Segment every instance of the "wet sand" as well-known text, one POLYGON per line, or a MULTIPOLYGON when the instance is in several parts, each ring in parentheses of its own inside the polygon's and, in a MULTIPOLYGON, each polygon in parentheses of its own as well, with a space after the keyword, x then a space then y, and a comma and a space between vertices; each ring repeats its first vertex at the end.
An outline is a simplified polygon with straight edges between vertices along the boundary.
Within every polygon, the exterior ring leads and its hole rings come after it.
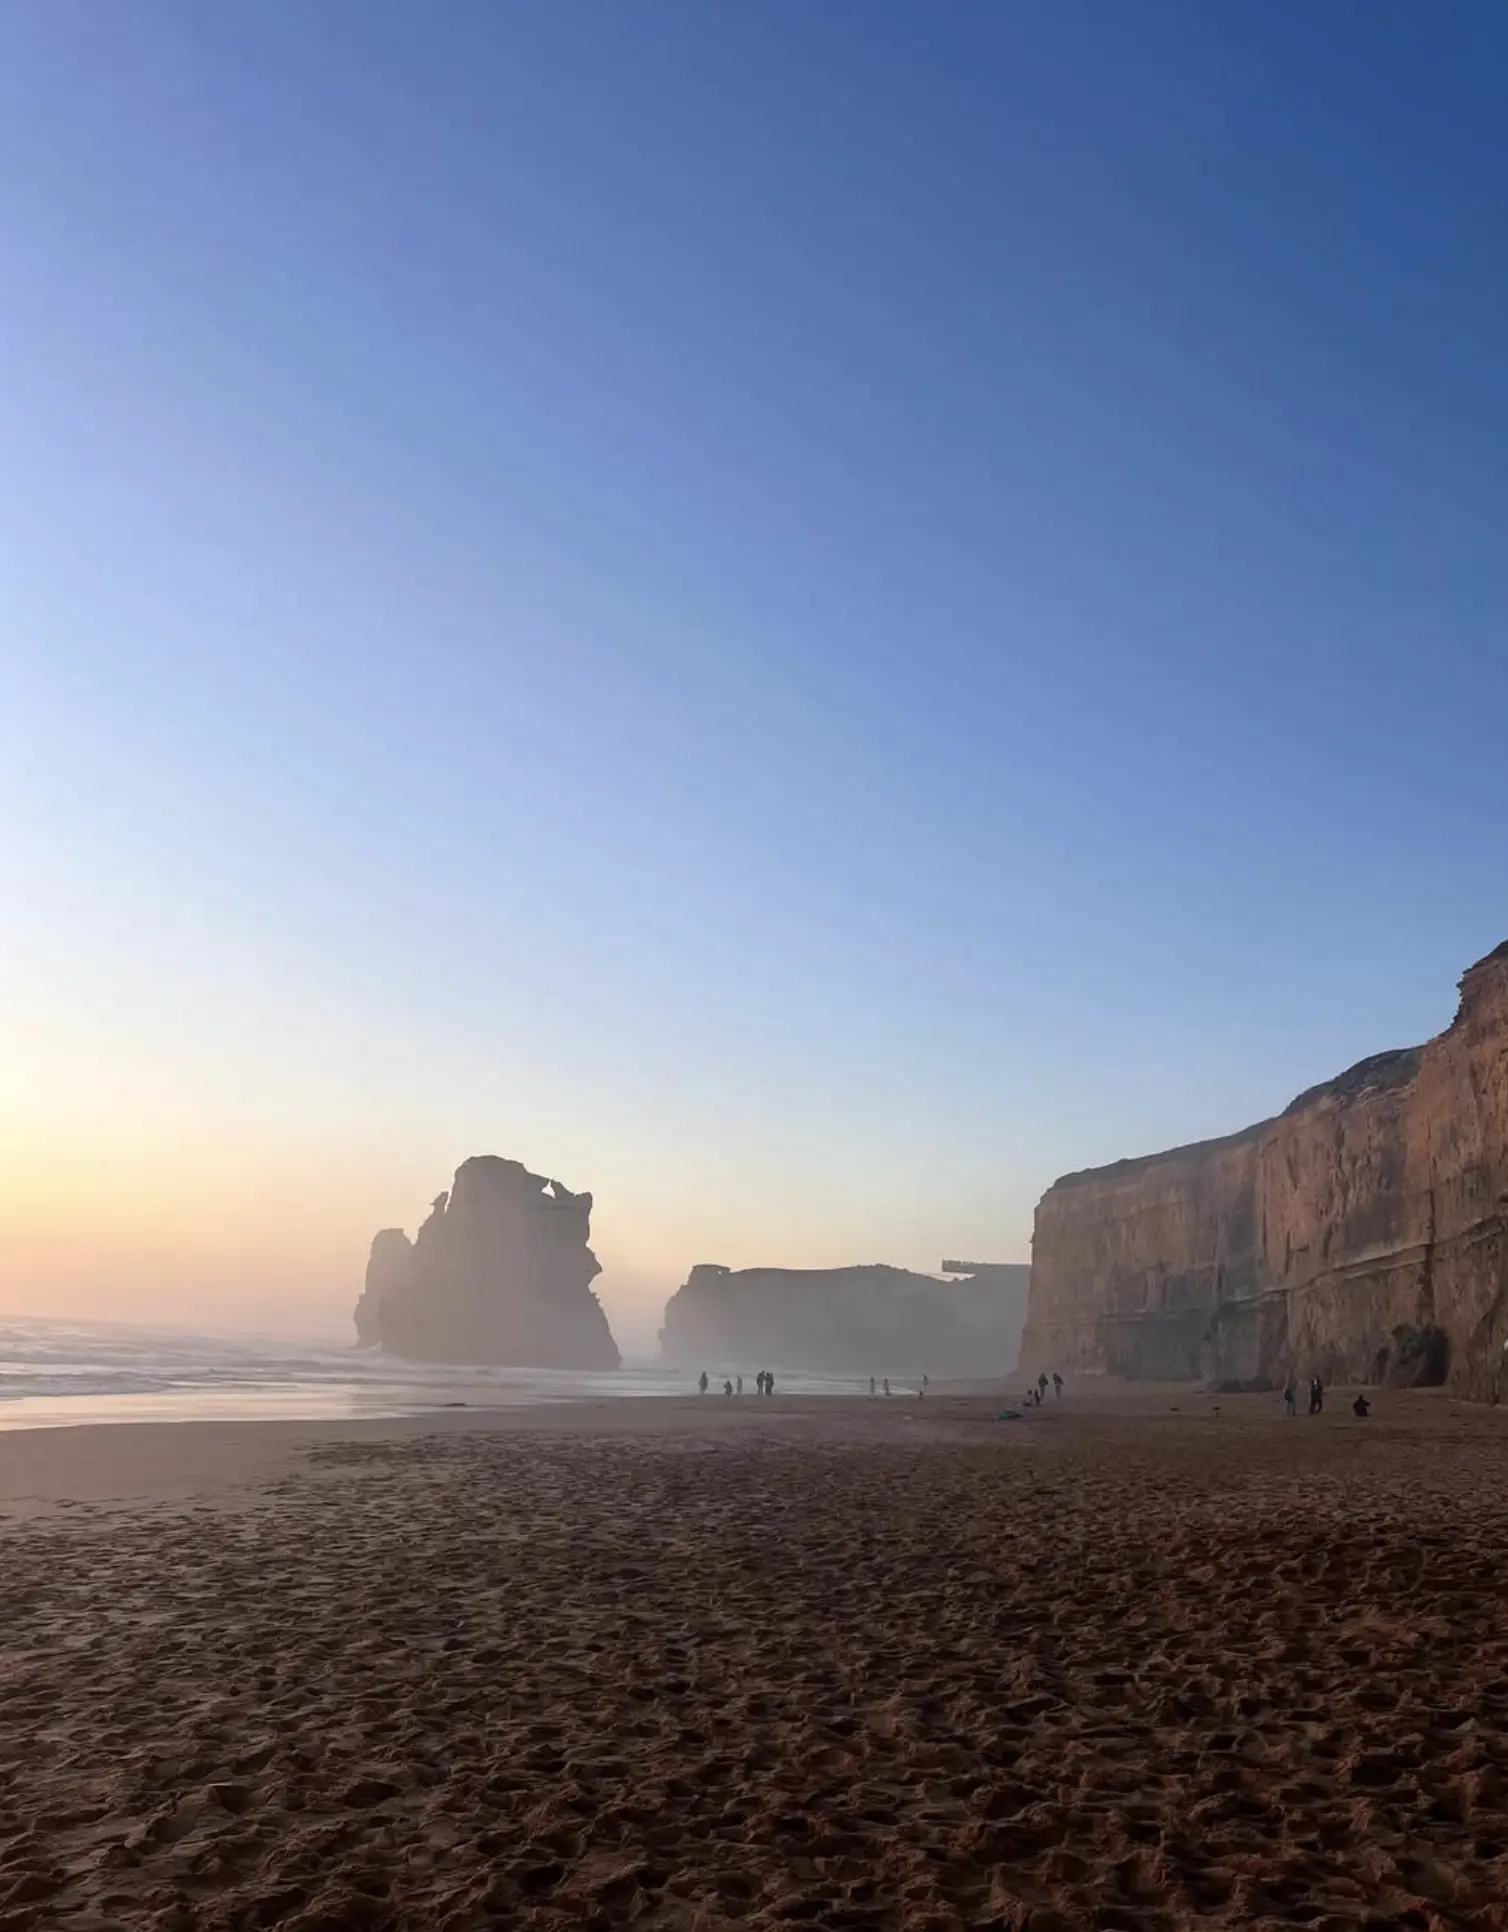
POLYGON ((290 1928, 290 1932, 805 1925, 847 1927, 1508 1926, 1508 1614, 1502 1590, 1508 1423, 1436 1398, 1385 1398, 1366 1424, 1343 1410, 1289 1423, 1267 1401, 1186 1396, 1097 1403, 1075 1398, 1019 1423, 997 1423, 981 1402, 640 1402, 379 1424, 55 1431, 0 1443, 0 1932, 290 1928))

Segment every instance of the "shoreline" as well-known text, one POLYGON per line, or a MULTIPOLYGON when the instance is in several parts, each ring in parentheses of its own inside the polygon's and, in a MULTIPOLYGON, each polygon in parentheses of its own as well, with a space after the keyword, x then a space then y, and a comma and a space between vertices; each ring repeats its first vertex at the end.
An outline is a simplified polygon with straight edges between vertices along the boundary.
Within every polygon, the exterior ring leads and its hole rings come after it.
POLYGON ((224 1502, 295 1469, 319 1449, 409 1443, 431 1438, 531 1435, 645 1438, 758 1434, 798 1435, 868 1411, 861 1435, 873 1434, 887 1414, 904 1411, 909 1424, 982 1419, 1004 1400, 996 1396, 931 1398, 926 1402, 825 1394, 730 1398, 694 1395, 598 1396, 584 1399, 438 1407, 397 1414, 342 1418, 187 1419, 39 1423, 0 1430, 0 1521, 15 1520, 58 1506, 224 1502))
POLYGON ((1009 1423, 997 1420, 1000 1410, 1019 1406, 1019 1394, 963 1384, 935 1387, 928 1397, 806 1394, 729 1398, 718 1395, 604 1395, 572 1400, 458 1404, 360 1417, 148 1420, 37 1423, 0 1429, 0 1527, 58 1509, 252 1502, 268 1483, 308 1466, 319 1451, 407 1444, 443 1438, 541 1436, 643 1440, 737 1438, 865 1443, 942 1440, 1013 1449, 1051 1438, 1091 1446, 1109 1432, 1220 1422, 1227 1432, 1364 1428, 1378 1435, 1402 1428, 1508 1435, 1508 1412, 1461 1401, 1443 1390, 1404 1391, 1382 1397, 1364 1424, 1349 1415, 1348 1392, 1336 1390, 1323 1418, 1284 1418, 1275 1396, 1215 1395, 1197 1386, 1116 1384, 1077 1390, 1009 1423))

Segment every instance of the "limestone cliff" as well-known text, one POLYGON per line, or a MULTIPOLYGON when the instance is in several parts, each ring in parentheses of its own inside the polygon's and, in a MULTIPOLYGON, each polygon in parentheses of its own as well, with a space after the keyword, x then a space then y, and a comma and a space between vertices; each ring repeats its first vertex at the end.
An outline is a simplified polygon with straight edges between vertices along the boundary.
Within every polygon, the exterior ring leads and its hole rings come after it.
POLYGON ((1230 1137, 1063 1177, 1037 1206, 1024 1364, 1132 1377, 1275 1383, 1291 1372, 1343 1381, 1448 1381, 1462 1393, 1489 1400, 1508 1388, 1508 952, 1506 943, 1463 975, 1459 1010, 1450 1028, 1423 1047, 1382 1054, 1301 1095, 1279 1116, 1230 1137))
POLYGON ((573 1193, 513 1161, 485 1155, 461 1164, 449 1195, 441 1194, 411 1246, 400 1230, 385 1230, 374 1239, 364 1290, 354 1315, 360 1339, 377 1341, 386 1353, 415 1360, 473 1365, 510 1365, 591 1370, 618 1368, 620 1356, 591 1283, 601 1270, 588 1244, 592 1195, 573 1193))
POLYGON ((686 1368, 770 1367, 850 1375, 932 1376, 990 1374, 1013 1367, 1024 1314, 1028 1268, 1024 1265, 981 1265, 964 1280, 949 1281, 881 1264, 824 1270, 756 1269, 740 1271, 702 1263, 668 1301, 660 1340, 666 1359, 686 1368))

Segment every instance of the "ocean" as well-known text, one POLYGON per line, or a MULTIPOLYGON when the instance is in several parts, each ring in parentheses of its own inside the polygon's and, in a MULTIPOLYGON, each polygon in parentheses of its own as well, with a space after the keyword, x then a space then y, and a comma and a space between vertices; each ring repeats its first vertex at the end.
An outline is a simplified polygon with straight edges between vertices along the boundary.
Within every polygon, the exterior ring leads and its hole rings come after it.
MULTIPOLYGON (((47 1319, 0 1318, 0 1429, 138 1421, 377 1418, 419 1413, 459 1404, 480 1408, 573 1400, 691 1393, 695 1378, 657 1364, 627 1365, 611 1374, 403 1363, 335 1341, 292 1341, 204 1335, 182 1330, 47 1319)), ((779 1386, 792 1392, 856 1393, 858 1383, 829 1377, 781 1375, 779 1386)))

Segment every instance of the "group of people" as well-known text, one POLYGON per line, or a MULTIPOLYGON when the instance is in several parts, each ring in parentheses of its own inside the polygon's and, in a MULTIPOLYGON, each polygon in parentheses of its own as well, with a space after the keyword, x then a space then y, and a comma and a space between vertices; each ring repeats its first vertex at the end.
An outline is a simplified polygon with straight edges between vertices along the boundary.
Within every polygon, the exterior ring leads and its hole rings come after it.
MULTIPOLYGON (((756 1387, 760 1396, 773 1396, 775 1377, 771 1371, 759 1371, 755 1378, 756 1387)), ((723 1394, 727 1397, 732 1397, 736 1394, 741 1396, 743 1392, 743 1377, 741 1373, 731 1380, 725 1379, 723 1386, 723 1394)), ((710 1384, 708 1374, 704 1371, 700 1374, 698 1386, 700 1394, 704 1395, 708 1392, 710 1384)))
MULTIPOLYGON (((756 1373, 755 1386, 760 1396, 772 1396, 774 1392, 775 1378, 771 1371, 763 1370, 756 1373)), ((740 1373, 734 1379, 725 1379, 722 1391, 725 1397, 742 1396, 744 1379, 740 1373)), ((924 1398, 930 1386, 929 1377, 923 1373, 915 1392, 918 1400, 924 1398)), ((711 1385, 708 1373, 704 1371, 699 1375, 698 1387, 701 1394, 706 1396, 711 1385)), ((893 1393, 890 1379, 885 1377, 881 1384, 884 1396, 889 1397, 893 1393)), ((874 1397, 877 1393, 876 1378, 870 1376, 869 1381, 869 1396, 874 1397)), ((1054 1376, 1060 1394, 1062 1385, 1061 1378, 1054 1376)))
MULTIPOLYGON (((929 1387, 929 1377, 924 1373, 915 1391, 917 1399, 924 1399, 929 1387)), ((885 1377, 880 1380, 883 1396, 890 1397, 893 1392, 889 1377, 885 1377)), ((872 1375, 869 1379, 869 1397, 874 1398, 877 1392, 876 1379, 872 1375)))
MULTIPOLYGON (((1029 1405, 1040 1407, 1045 1397, 1049 1383, 1049 1377, 1046 1372, 1041 1372, 1035 1384, 1027 1390, 1026 1400, 1029 1405)), ((1063 1377, 1055 1370, 1050 1378, 1056 1399, 1061 1399, 1064 1386, 1063 1377)))
MULTIPOLYGON (((1323 1409, 1325 1391, 1322 1379, 1317 1374, 1310 1379, 1308 1395, 1308 1414, 1313 1415, 1321 1413, 1323 1409)), ((1291 1374, 1284 1388, 1284 1406, 1286 1414, 1292 1416, 1297 1414, 1297 1385, 1291 1374)))
MULTIPOLYGON (((1310 1379, 1308 1395, 1308 1412, 1311 1416, 1323 1413, 1325 1389, 1321 1376, 1315 1375, 1310 1379)), ((1284 1388, 1284 1407, 1286 1415, 1293 1416, 1297 1415, 1297 1384, 1291 1375, 1284 1388)), ((1366 1418, 1370 1412, 1370 1402, 1364 1393, 1358 1392, 1352 1403, 1353 1414, 1359 1418, 1366 1418)))

